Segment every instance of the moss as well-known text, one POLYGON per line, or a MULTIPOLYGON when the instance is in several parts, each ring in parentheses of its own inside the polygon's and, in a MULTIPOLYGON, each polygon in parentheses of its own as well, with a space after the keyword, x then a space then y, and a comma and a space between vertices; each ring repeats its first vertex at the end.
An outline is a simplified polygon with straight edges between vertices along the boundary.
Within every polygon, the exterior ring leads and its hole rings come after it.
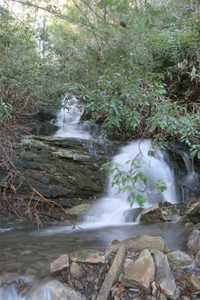
POLYGON ((116 245, 120 243, 120 241, 118 240, 113 240, 111 243, 111 245, 116 245))

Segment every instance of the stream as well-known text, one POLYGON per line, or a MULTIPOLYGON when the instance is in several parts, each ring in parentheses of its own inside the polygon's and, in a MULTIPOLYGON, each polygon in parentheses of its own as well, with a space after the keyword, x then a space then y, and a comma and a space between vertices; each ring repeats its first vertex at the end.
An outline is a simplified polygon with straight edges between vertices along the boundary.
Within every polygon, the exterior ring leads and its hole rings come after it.
MULTIPOLYGON (((44 280, 50 277, 50 263, 62 254, 69 253, 75 250, 96 248, 103 249, 114 239, 123 240, 138 235, 146 235, 161 236, 166 242, 172 250, 185 250, 187 241, 187 232, 184 226, 173 223, 154 224, 146 226, 137 223, 137 221, 127 224, 123 214, 130 208, 130 204, 126 200, 129 194, 125 193, 119 193, 119 190, 112 186, 112 177, 108 177, 108 182, 107 191, 104 197, 97 202, 89 213, 85 217, 83 222, 74 227, 72 225, 63 223, 56 226, 49 226, 39 230, 27 229, 20 229, 2 232, 0 234, 1 241, 0 254, 0 300, 18 300, 22 299, 13 288, 11 283, 8 288, 4 287, 4 283, 8 283, 21 276, 26 279, 30 277, 35 282, 44 280)), ((149 157, 148 152, 152 149, 150 140, 148 140, 141 142, 132 142, 128 145, 122 148, 118 155, 114 158, 114 162, 120 164, 125 167, 125 171, 130 168, 130 164, 125 162, 132 160, 140 154, 142 164, 140 169, 148 175, 147 184, 149 187, 152 180, 162 179, 166 184, 166 190, 162 192, 149 188, 146 192, 147 203, 144 205, 147 207, 160 201, 168 201, 173 203, 177 202, 176 188, 173 170, 167 161, 165 154, 159 150, 155 151, 155 156, 149 157)), ((65 107, 59 112, 57 120, 53 121, 60 127, 55 136, 89 139, 96 138, 96 133, 99 129, 95 127, 95 134, 87 124, 80 125, 81 112, 74 105, 65 107)), ((54 300, 49 296, 43 296, 40 300, 54 300)), ((134 203, 133 208, 139 208, 138 204, 134 203)), ((136 186, 138 191, 140 186, 136 186)), ((29 299, 24 296, 24 299, 29 299)))
POLYGON ((185 228, 181 225, 169 223, 158 224, 154 224, 146 226, 137 224, 138 225, 129 224, 122 226, 105 226, 89 229, 72 229, 72 226, 64 224, 57 226, 36 230, 25 229, 1 233, 0 263, 1 275, 1 280, 9 278, 13 275, 35 275, 41 278, 45 276, 48 276, 50 263, 60 255, 65 253, 69 253, 76 250, 96 248, 103 249, 114 239, 123 240, 136 235, 150 235, 163 237, 172 250, 180 249, 184 250, 186 246, 187 236, 185 228))

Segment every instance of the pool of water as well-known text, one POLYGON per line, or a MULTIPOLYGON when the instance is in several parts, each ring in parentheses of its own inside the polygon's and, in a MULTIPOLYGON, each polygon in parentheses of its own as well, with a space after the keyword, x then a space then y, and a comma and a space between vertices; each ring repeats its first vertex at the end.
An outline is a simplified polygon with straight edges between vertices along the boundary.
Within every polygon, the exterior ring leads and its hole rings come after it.
POLYGON ((26 229, 0 233, 0 237, 1 241, 0 246, 0 281, 2 282, 11 276, 22 275, 35 275, 40 278, 48 276, 50 263, 60 255, 65 253, 69 253, 75 250, 95 248, 104 249, 113 239, 123 240, 138 235, 144 235, 161 236, 167 243, 172 250, 186 250, 187 237, 188 233, 184 227, 178 224, 166 223, 164 224, 142 225, 137 225, 129 224, 122 226, 87 228, 77 228, 73 229, 71 225, 62 224, 61 226, 48 227, 40 230, 36 230, 26 229))

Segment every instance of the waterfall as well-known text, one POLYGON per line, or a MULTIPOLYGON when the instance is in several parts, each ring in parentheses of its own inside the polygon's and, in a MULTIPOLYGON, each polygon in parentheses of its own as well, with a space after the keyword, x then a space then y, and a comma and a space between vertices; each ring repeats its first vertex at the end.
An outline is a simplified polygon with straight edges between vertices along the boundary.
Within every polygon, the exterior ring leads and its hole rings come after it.
POLYGON ((200 196, 200 178, 199 174, 195 172, 193 159, 191 159, 188 153, 184 151, 180 150, 178 152, 181 156, 185 164, 185 165, 187 172, 187 173, 180 177, 178 181, 179 184, 181 188, 181 194, 182 202, 185 203, 193 199, 195 199, 194 200, 200 196))
POLYGON ((16 286, 12 285, 11 286, 5 287, 0 287, 0 299, 3 300, 24 300, 27 298, 25 298, 19 294, 19 292, 17 290, 16 286))
MULTIPOLYGON (((141 141, 132 142, 128 145, 120 149, 120 153, 113 158, 113 163, 119 165, 122 170, 127 173, 130 169, 132 160, 139 159, 140 165, 138 172, 143 172, 146 176, 147 180, 145 188, 143 183, 140 179, 132 186, 135 196, 140 195, 146 199, 145 206, 147 207, 155 203, 167 201, 173 203, 177 202, 174 174, 172 169, 167 162, 165 158, 165 153, 159 149, 153 149, 150 139, 141 141), (166 191, 161 191, 152 185, 157 181, 162 181, 166 187, 166 191)), ((119 192, 119 187, 112 184, 114 174, 110 174, 106 196, 98 200, 96 204, 93 207, 89 215, 85 217, 86 222, 94 222, 107 225, 110 224, 121 224, 127 221, 125 217, 126 212, 130 210, 130 203, 127 201, 130 195, 130 191, 119 192)), ((140 208, 139 204, 134 200, 132 208, 140 208)))
POLYGON ((85 121, 81 122, 81 116, 83 115, 84 109, 82 105, 80 104, 75 96, 70 94, 66 94, 61 101, 62 101, 62 108, 58 111, 56 120, 53 120, 50 122, 59 127, 59 128, 54 135, 54 136, 58 137, 77 138, 87 140, 91 140, 94 138, 98 137, 100 134, 100 126, 94 123, 87 121, 85 121))

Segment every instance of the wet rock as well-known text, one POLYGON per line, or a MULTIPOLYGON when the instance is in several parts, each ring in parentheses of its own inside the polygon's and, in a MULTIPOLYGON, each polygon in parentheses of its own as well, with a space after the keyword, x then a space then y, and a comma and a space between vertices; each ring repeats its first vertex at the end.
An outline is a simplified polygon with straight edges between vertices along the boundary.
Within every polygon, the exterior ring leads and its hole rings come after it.
POLYGON ((200 281, 195 274, 188 273, 183 276, 179 278, 179 280, 192 290, 195 291, 200 291, 200 281))
POLYGON ((41 107, 36 117, 40 120, 42 121, 45 120, 49 121, 53 119, 56 119, 58 111, 57 109, 47 107, 43 106, 44 107, 41 107))
POLYGON ((121 270, 125 256, 125 249, 123 245, 122 244, 119 248, 111 267, 109 270, 103 283, 97 297, 97 300, 107 300, 109 297, 110 292, 112 285, 116 282, 121 271, 121 270))
POLYGON ((200 231, 198 230, 193 230, 189 236, 188 238, 188 242, 187 244, 188 250, 192 255, 196 256, 200 250, 200 231))
POLYGON ((191 204, 190 202, 187 206, 187 209, 184 215, 179 221, 179 223, 184 223, 190 221, 194 222, 195 223, 199 223, 200 221, 200 197, 198 200, 191 204))
POLYGON ((51 263, 50 268, 51 273, 54 273, 62 270, 69 267, 69 259, 68 255, 64 254, 62 255, 54 261, 51 263))
POLYGON ((93 264, 97 264, 101 263, 101 264, 105 262, 105 256, 100 254, 100 252, 96 250, 80 250, 75 252, 74 252, 70 255, 70 259, 74 262, 87 263, 93 264))
MULTIPOLYGON (((48 200, 53 201, 65 208, 71 208, 78 205, 88 203, 89 199, 102 195, 104 189, 105 177, 99 169, 102 164, 106 162, 107 159, 104 146, 101 145, 95 142, 96 155, 93 155, 90 151, 90 147, 84 140, 76 139, 57 138, 48 136, 44 137, 37 136, 24 136, 22 139, 20 144, 15 145, 19 158, 16 164, 16 168, 22 173, 25 179, 22 185, 19 176, 14 184, 16 186, 21 185, 17 192, 19 198, 23 199, 23 201, 29 201, 31 197, 32 201, 38 201, 38 194, 31 194, 30 186, 48 200)), ((11 198, 13 194, 9 194, 11 198)))
POLYGON ((173 268, 174 269, 181 267, 181 268, 186 267, 188 267, 192 265, 192 259, 189 255, 182 251, 178 250, 174 251, 173 251, 167 254, 168 259, 170 263, 170 264, 173 268))
POLYGON ((150 250, 144 249, 141 253, 137 259, 128 265, 121 280, 123 285, 127 287, 139 288, 144 289, 148 289, 150 286, 151 282, 153 282, 155 273, 155 267, 153 259, 149 251, 150 250))
POLYGON ((135 222, 143 210, 143 208, 135 208, 131 209, 127 211, 124 213, 126 222, 135 222))
POLYGON ((147 223, 166 222, 173 221, 177 220, 177 219, 179 215, 179 211, 175 205, 170 204, 157 205, 157 204, 153 206, 144 210, 141 215, 140 220, 141 223, 147 223))
POLYGON ((159 289, 165 296, 170 298, 171 299, 176 299, 177 290, 174 277, 172 274, 170 266, 166 255, 161 252, 157 250, 154 250, 153 253, 156 269, 156 274, 155 278, 156 282, 156 286, 160 288, 159 289))
POLYGON ((77 217, 80 218, 81 216, 81 215, 85 214, 87 210, 90 210, 88 209, 92 206, 89 204, 82 204, 80 205, 74 206, 74 207, 68 210, 71 215, 75 217, 73 218, 77 217))

